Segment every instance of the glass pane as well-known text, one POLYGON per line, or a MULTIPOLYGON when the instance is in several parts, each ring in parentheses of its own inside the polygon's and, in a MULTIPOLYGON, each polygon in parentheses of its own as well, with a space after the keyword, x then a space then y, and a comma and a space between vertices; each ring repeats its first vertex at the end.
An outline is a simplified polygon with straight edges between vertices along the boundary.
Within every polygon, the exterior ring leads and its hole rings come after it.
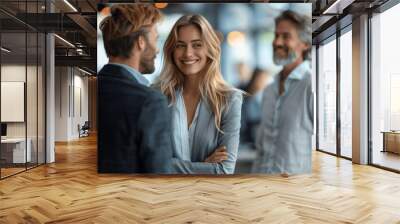
POLYGON ((40 34, 32 27, 22 21, 29 21, 35 24, 31 19, 38 19, 35 13, 43 13, 45 9, 45 1, 28 1, 22 0, 12 1, 5 0, 0 2, 0 7, 10 12, 13 16, 0 12, 1 52, 1 83, 2 91, 1 104, 2 138, 0 162, 1 172, 1 178, 37 165, 44 162, 44 127, 45 123, 44 96, 45 90, 43 68, 45 57, 44 47, 45 45, 45 38, 43 34, 40 34))
POLYGON ((377 15, 372 18, 372 52, 372 78, 371 82, 372 88, 372 113, 372 140, 373 146, 372 163, 393 169, 400 170, 400 107, 399 103, 400 87, 400 69, 398 59, 398 53, 400 50, 399 37, 400 39, 400 33, 393 29, 400 20, 400 5, 397 5, 392 8, 382 13, 377 15))
MULTIPOLYGON (((312 49, 312 54, 311 52, 312 60, 312 90, 314 94, 314 97, 315 97, 316 89, 316 48, 313 44, 312 49)), ((316 150, 316 127, 316 114, 315 112, 317 107, 316 106, 316 102, 315 98, 314 98, 314 119, 314 129, 312 139, 312 144, 313 150, 316 150)))
POLYGON ((336 153, 336 39, 326 44, 319 47, 319 69, 318 73, 319 75, 318 79, 319 83, 319 95, 318 99, 319 103, 319 124, 318 122, 319 131, 318 135, 319 135, 318 143, 319 149, 325 151, 332 153, 336 153))
POLYGON ((25 99, 26 83, 26 34, 21 32, 22 33, 1 33, 1 47, 8 50, 1 50, 1 119, 4 132, 2 133, 1 148, 1 169, 2 177, 8 176, 21 171, 25 170, 25 165, 26 161, 30 161, 31 156, 30 145, 31 141, 26 141, 25 99))
POLYGON ((37 93, 38 69, 37 65, 38 61, 38 48, 37 50, 38 42, 37 44, 38 38, 37 33, 31 32, 33 33, 27 33, 28 42, 28 52, 27 75, 27 93, 26 97, 27 105, 27 141, 30 142, 31 153, 30 154, 30 160, 28 160, 28 168, 32 167, 37 165, 37 135, 38 129, 37 120, 37 103, 37 93))
POLYGON ((340 93, 340 109, 341 131, 341 155, 347 157, 352 158, 352 32, 350 31, 340 37, 340 53, 341 73, 340 86, 341 84, 340 93))
POLYGON ((38 138, 38 142, 37 147, 38 145, 38 164, 42 164, 45 163, 45 68, 45 61, 46 57, 45 48, 45 34, 39 34, 38 53, 39 62, 38 65, 38 75, 37 79, 38 83, 38 138))
MULTIPOLYGON (((35 31, 28 30, 27 37, 27 49, 28 54, 27 71, 27 132, 27 141, 31 143, 31 161, 27 163, 28 168, 32 167, 37 166, 38 154, 38 143, 37 139, 38 125, 38 93, 38 55, 38 33, 35 31)), ((27 2, 26 13, 36 13, 39 11, 39 7, 38 2, 27 2)), ((37 20, 37 15, 30 19, 37 20)), ((33 22, 37 24, 37 21, 33 22)))

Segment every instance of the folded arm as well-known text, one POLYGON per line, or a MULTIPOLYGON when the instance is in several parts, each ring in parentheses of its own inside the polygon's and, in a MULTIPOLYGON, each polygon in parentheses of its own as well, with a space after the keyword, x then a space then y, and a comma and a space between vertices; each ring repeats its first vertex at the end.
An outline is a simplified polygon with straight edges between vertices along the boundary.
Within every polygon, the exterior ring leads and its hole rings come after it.
POLYGON ((218 163, 196 162, 187 161, 176 158, 174 158, 172 164, 175 170, 180 173, 205 174, 233 174, 235 167, 236 162, 239 143, 241 112, 242 102, 242 94, 239 92, 233 92, 227 108, 223 111, 221 121, 221 129, 223 132, 218 134, 218 147, 225 146, 227 150, 228 155, 228 159, 222 162, 218 163))

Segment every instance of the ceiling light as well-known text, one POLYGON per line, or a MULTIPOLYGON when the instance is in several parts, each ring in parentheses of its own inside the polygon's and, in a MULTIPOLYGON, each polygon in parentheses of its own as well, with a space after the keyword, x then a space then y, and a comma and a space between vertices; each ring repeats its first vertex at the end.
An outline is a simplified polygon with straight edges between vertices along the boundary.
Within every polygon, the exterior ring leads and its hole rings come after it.
POLYGON ((64 0, 64 1, 73 11, 78 12, 78 11, 72 4, 67 1, 69 0, 64 0))
POLYGON ((344 9, 346 8, 354 2, 356 0, 337 0, 327 8, 322 14, 342 14, 344 9))
POLYGON ((341 0, 337 0, 326 9, 324 11, 322 14, 325 14, 330 13, 331 10, 335 8, 340 1, 341 0))
POLYGON ((87 71, 82 69, 78 67, 78 71, 79 70, 84 73, 90 76, 93 75, 87 71))
POLYGON ((2 52, 3 51, 7 53, 10 53, 12 51, 6 48, 2 47, 0 48, 2 52))
POLYGON ((75 45, 74 45, 65 39, 60 36, 56 34, 53 35, 62 41, 66 44, 73 48, 75 48, 75 45))
POLYGON ((168 4, 169 3, 156 3, 154 4, 156 8, 161 9, 166 8, 168 4))
POLYGON ((111 10, 110 7, 106 6, 108 7, 104 7, 101 11, 100 13, 104 16, 107 16, 111 14, 111 10))

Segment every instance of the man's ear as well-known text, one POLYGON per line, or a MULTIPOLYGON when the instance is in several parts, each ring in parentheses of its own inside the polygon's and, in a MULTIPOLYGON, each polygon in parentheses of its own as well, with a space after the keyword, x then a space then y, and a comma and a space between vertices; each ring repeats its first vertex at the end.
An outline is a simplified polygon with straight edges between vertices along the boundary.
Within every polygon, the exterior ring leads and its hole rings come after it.
POLYGON ((307 43, 302 41, 301 40, 301 45, 303 49, 303 50, 307 50, 312 47, 307 43))
POLYGON ((142 35, 141 34, 138 38, 137 45, 138 50, 141 51, 145 49, 146 45, 147 44, 144 36, 142 35))
POLYGON ((308 42, 306 45, 307 50, 310 50, 312 47, 308 42))

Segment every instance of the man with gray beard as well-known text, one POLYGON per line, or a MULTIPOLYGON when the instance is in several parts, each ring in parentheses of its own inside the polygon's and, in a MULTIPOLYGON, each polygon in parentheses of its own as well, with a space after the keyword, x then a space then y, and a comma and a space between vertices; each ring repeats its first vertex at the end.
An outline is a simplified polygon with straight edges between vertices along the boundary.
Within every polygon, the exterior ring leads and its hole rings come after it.
POLYGON ((275 21, 275 38, 273 42, 274 58, 274 63, 278 65, 282 65, 283 69, 276 76, 273 83, 264 90, 262 109, 262 118, 261 123, 256 140, 256 147, 258 155, 253 167, 253 172, 257 173, 280 174, 284 176, 291 174, 307 173, 311 172, 311 162, 313 123, 313 96, 311 84, 310 50, 311 48, 311 22, 309 17, 303 16, 291 11, 284 11, 275 21))

